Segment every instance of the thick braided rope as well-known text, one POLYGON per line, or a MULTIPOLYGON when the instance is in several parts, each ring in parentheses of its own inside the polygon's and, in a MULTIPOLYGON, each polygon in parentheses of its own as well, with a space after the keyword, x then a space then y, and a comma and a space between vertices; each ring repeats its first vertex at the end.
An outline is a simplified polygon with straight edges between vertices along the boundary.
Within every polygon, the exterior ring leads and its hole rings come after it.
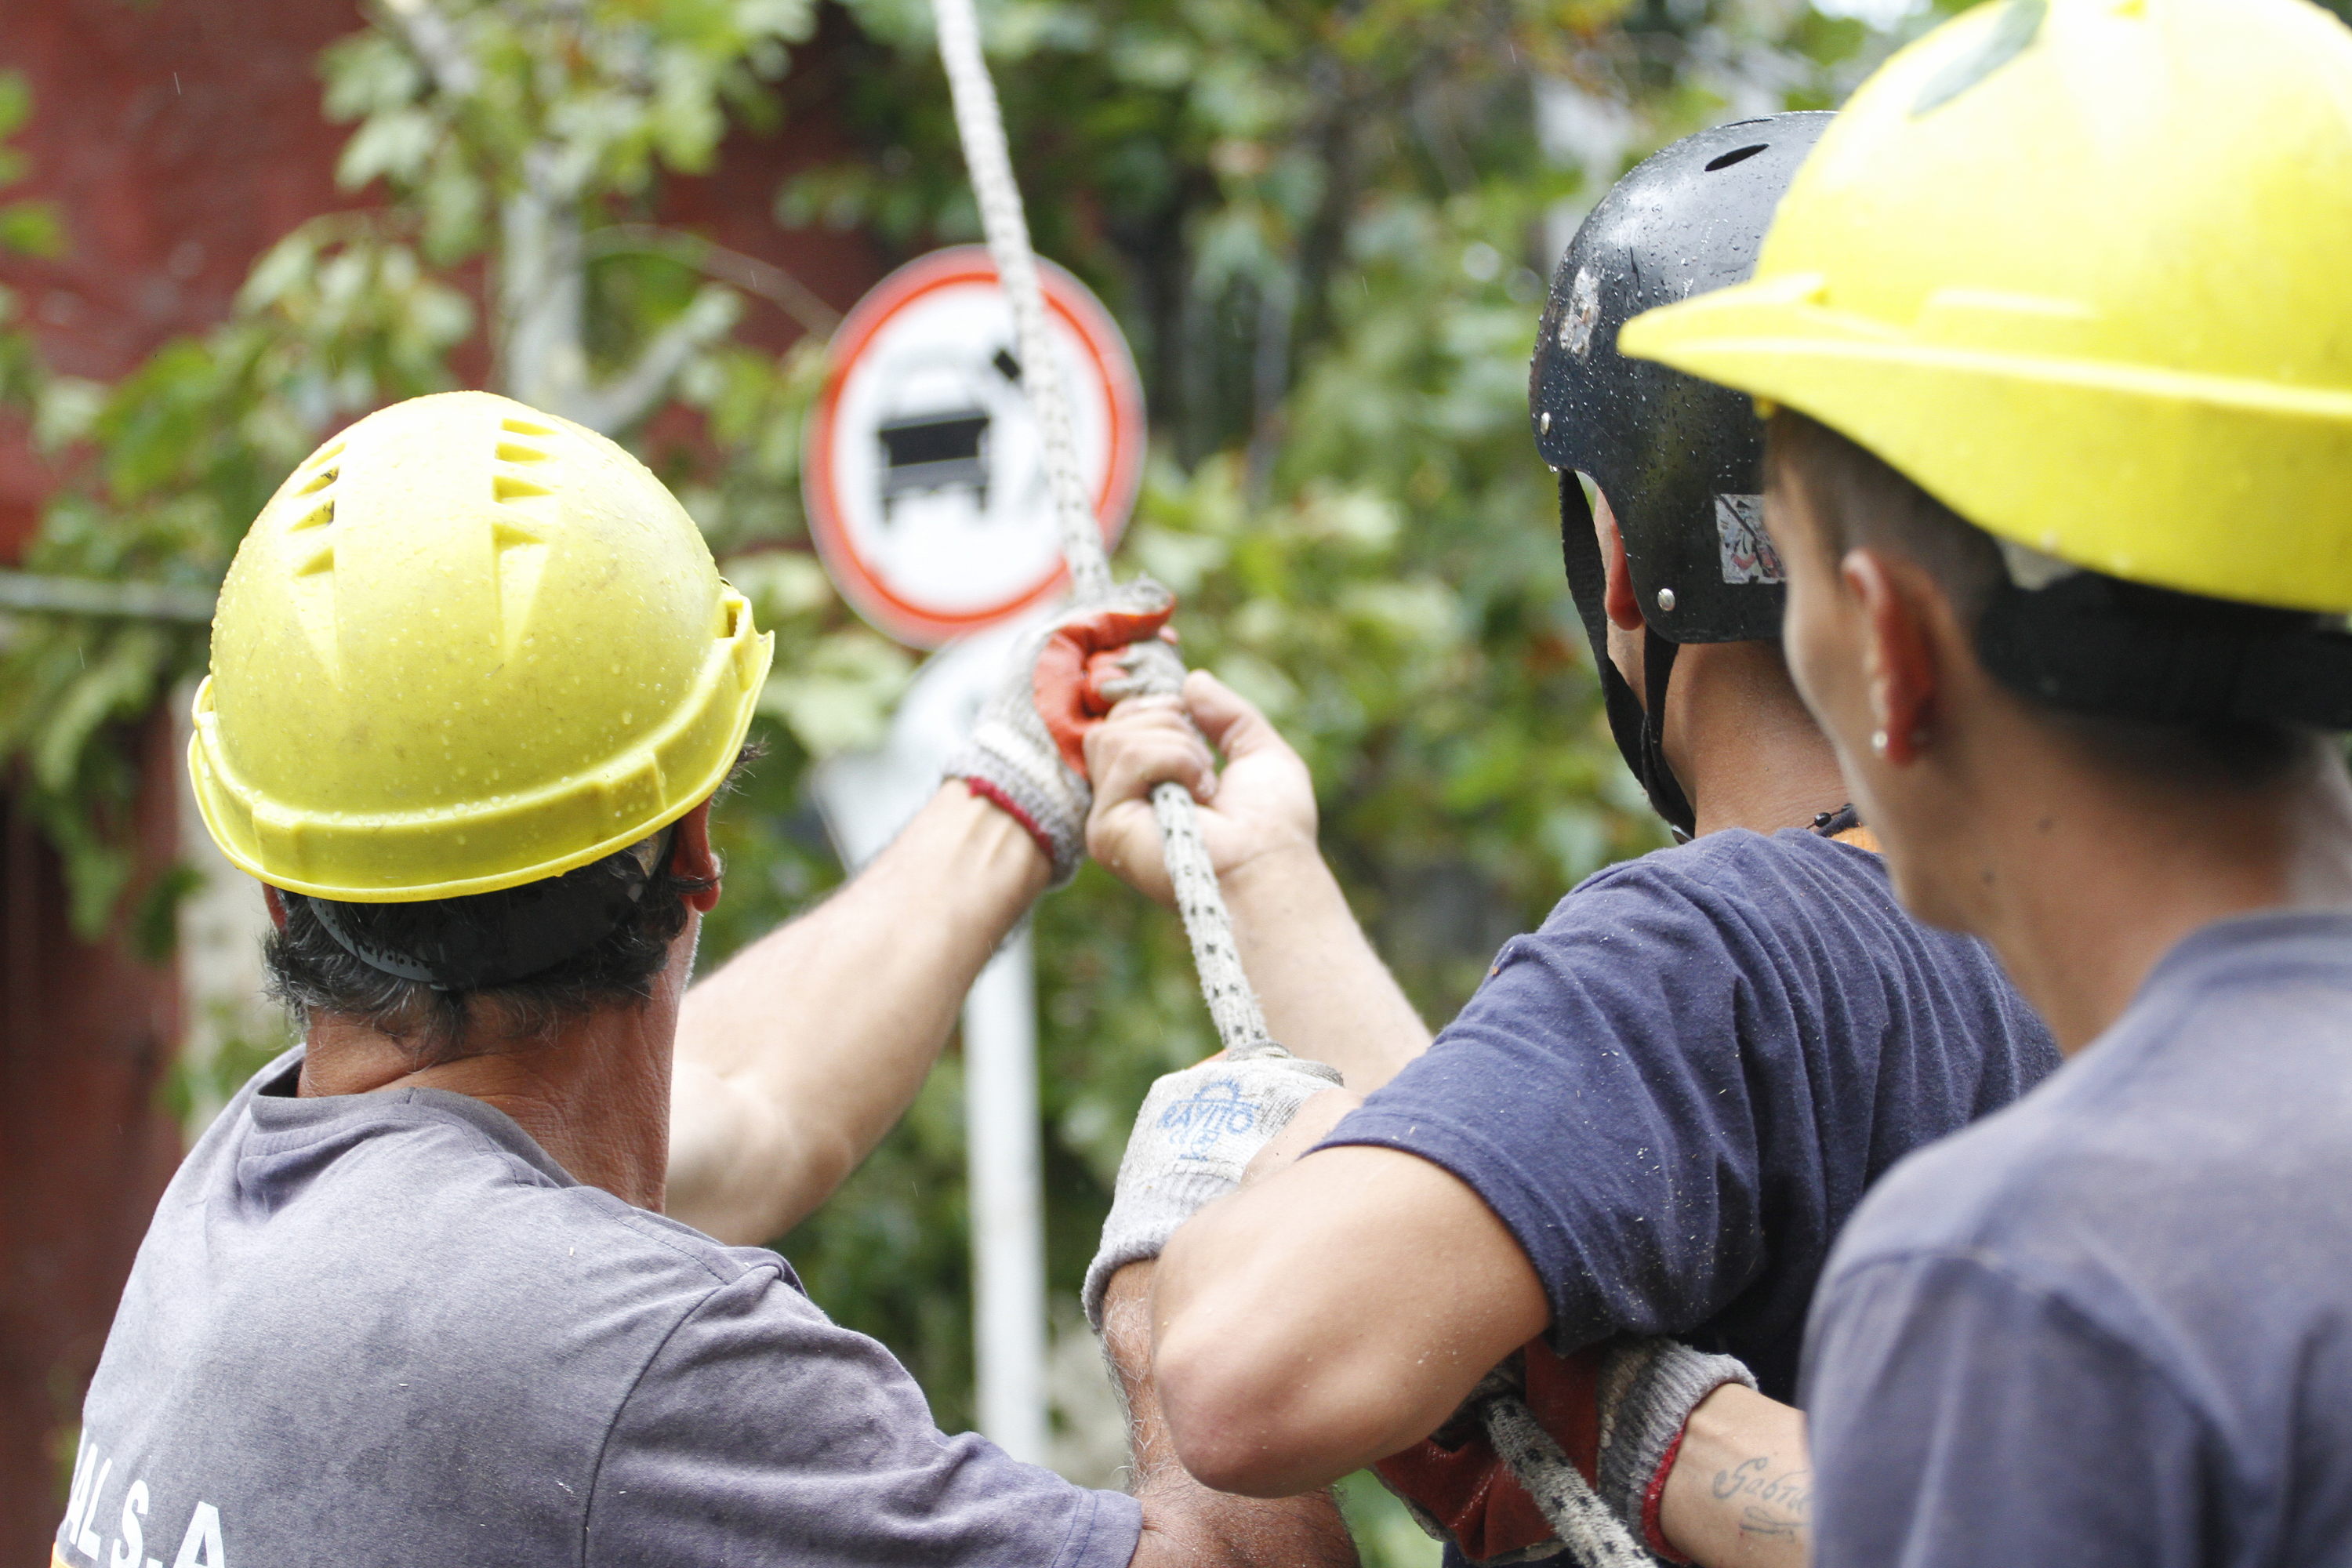
MULTIPOLYGON (((933 0, 940 49, 950 87, 958 129, 990 250, 1011 308, 1026 393, 1038 419, 1064 550, 1078 601, 1105 597, 1113 583, 1077 463, 1066 394, 1052 345, 1020 193, 1013 173, 999 104, 982 55, 972 0, 933 0)), ((1286 1054, 1268 1034, 1259 1004, 1240 963, 1230 921, 1189 793, 1171 782, 1153 790, 1152 802, 1177 901, 1221 1045, 1233 1057, 1286 1054)), ((1491 1398, 1481 1411, 1492 1443, 1584 1568, 1644 1568, 1654 1561, 1600 1500, 1517 1396, 1506 1394, 1491 1398)), ((1136 661, 1137 684, 1147 691, 1173 694, 1181 684, 1183 667, 1171 648, 1152 642, 1136 661)))
MULTIPOLYGON (((1076 457, 1067 396, 1053 346, 1019 188, 1014 179, 997 98, 984 61, 972 0, 933 0, 938 33, 961 140, 988 244, 1013 315, 1024 390, 1037 418, 1065 554, 1078 603, 1100 600, 1113 584, 1076 457)), ((1151 795, 1171 880, 1209 1007, 1223 1047, 1234 1057, 1280 1054, 1240 963, 1230 918, 1199 830, 1193 800, 1181 786, 1169 782, 1151 795)), ((1152 643, 1138 664, 1139 684, 1149 692, 1173 693, 1182 683, 1182 664, 1164 644, 1152 643)))
POLYGON ((985 64, 972 0, 935 0, 936 24, 961 141, 988 246, 1013 316, 1024 390, 1038 423, 1064 553, 1079 603, 1101 599, 1113 584, 1077 460, 1069 404, 1054 348, 1020 191, 1013 176, 997 97, 985 64))
POLYGON ((1531 1497, 1580 1568, 1654 1568, 1657 1560, 1631 1532, 1593 1489, 1522 1400, 1515 1394, 1501 1392, 1490 1395, 1478 1411, 1491 1445, 1531 1497))

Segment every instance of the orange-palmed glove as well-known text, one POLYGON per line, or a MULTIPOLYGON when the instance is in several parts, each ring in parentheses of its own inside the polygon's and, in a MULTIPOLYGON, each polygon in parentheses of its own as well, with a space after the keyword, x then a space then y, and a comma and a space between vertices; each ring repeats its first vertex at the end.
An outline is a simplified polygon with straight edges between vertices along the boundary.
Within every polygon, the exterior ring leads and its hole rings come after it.
POLYGON ((1453 1542, 1475 1564, 1525 1563, 1554 1555, 1565 1549, 1553 1527, 1489 1443, 1475 1411, 1485 1394, 1497 1387, 1517 1394, 1601 1500, 1650 1551, 1670 1563, 1683 1561, 1669 1549, 1658 1528, 1658 1504, 1691 1411, 1714 1390, 1734 1381, 1753 1388, 1755 1380, 1740 1362, 1662 1339, 1625 1339, 1559 1356, 1539 1339, 1522 1348, 1433 1437, 1373 1466, 1377 1476, 1408 1506, 1432 1536, 1453 1542))
POLYGON ((1071 609, 1028 644, 1009 666, 1004 681, 982 712, 970 742, 952 757, 943 772, 1013 816, 1052 860, 1055 886, 1069 880, 1084 856, 1084 827, 1092 795, 1084 770, 1083 739, 1118 700, 1140 689, 1142 660, 1164 659, 1174 679, 1181 679, 1171 650, 1158 640, 1174 608, 1173 595, 1150 579, 1137 579, 1118 587, 1108 600, 1071 609))

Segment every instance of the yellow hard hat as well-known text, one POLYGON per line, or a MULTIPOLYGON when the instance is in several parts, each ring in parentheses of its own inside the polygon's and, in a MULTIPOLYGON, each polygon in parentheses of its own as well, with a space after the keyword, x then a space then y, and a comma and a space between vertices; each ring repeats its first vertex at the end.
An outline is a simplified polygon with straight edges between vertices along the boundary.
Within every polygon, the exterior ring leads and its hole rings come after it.
POLYGON ((2004 0, 1981 5, 1896 55, 1859 90, 1797 175, 1763 244, 1753 281, 1643 314, 1622 330, 1621 349, 1809 415, 1856 441, 1982 529, 2078 566, 2164 589, 2321 614, 2352 611, 2352 30, 2304 0, 2004 0))
POLYGON ((639 841, 715 792, 739 752, 773 649, 742 597, 722 581, 694 523, 657 479, 621 447, 596 433, 487 393, 418 397, 369 416, 328 442, 298 468, 254 521, 226 576, 214 624, 210 675, 196 693, 190 766, 205 826, 229 859, 270 885, 332 900, 389 903, 482 893, 557 875, 639 841))

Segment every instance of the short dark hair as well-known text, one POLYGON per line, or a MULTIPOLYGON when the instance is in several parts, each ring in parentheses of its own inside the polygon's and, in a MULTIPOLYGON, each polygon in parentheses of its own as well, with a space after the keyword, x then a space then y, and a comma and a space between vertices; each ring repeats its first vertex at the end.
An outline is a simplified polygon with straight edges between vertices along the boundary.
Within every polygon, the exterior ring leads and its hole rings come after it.
MULTIPOLYGON (((1783 408, 1773 415, 1767 432, 1767 485, 1795 490, 1807 500, 1832 560, 1856 547, 1887 550, 1918 564, 1936 582, 1983 653, 1982 633, 1988 612, 2011 587, 2000 543, 1860 445, 1811 417, 1783 408)), ((2328 741, 2319 731, 2282 721, 2235 717, 2175 722, 2058 704, 2009 679, 1989 660, 1988 667, 2046 726, 2097 762, 2119 773, 2166 777, 2182 784, 2248 790, 2272 785, 2310 760, 2328 741)), ((2187 595, 2116 584, 2117 592, 2132 595, 2140 612, 2191 616, 2245 613, 2242 608, 2187 595)))
MULTIPOLYGON (((688 918, 687 900, 717 885, 712 879, 677 877, 671 869, 674 829, 666 826, 647 840, 659 847, 641 871, 646 844, 624 848, 582 870, 642 883, 642 889, 606 933, 584 948, 519 979, 450 988, 394 973, 357 955, 352 947, 410 953, 463 946, 467 934, 510 925, 518 905, 544 884, 464 897, 396 903, 333 902, 322 918, 320 900, 279 889, 287 919, 262 949, 269 992, 304 1027, 320 1013, 349 1018, 399 1042, 415 1071, 479 1053, 468 1047, 469 1026, 482 1017, 500 1035, 551 1037, 562 1026, 610 1007, 643 1007, 688 918), (329 919, 344 929, 339 939, 329 919)), ((764 748, 748 742, 712 800, 730 793, 764 748)))
MULTIPOLYGON (((608 933, 587 948, 523 979, 449 990, 385 971, 360 958, 332 933, 312 898, 281 890, 286 922, 265 942, 263 956, 270 992, 305 1026, 320 1013, 347 1017, 399 1041, 417 1070, 476 1053, 466 1048, 469 1025, 488 1014, 499 1034, 549 1036, 564 1024, 611 1006, 643 1006, 687 919, 687 899, 712 883, 674 876, 666 852, 646 879, 641 896, 608 933)), ((458 898, 383 904, 336 903, 333 915, 359 942, 394 949, 437 945, 450 931, 495 923, 507 891, 458 898)))

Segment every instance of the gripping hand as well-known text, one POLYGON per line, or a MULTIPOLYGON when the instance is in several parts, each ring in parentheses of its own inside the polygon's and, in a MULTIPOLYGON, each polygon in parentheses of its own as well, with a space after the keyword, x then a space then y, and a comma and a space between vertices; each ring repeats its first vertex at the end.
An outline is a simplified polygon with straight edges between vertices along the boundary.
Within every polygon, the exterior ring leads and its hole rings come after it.
POLYGON ((1284 1055, 1232 1059, 1218 1058, 1158 1079, 1143 1103, 1122 1161, 1097 1254, 1087 1273, 1082 1300, 1090 1323, 1100 1330, 1102 1302, 1112 1275, 1129 1263, 1157 1257, 1177 1228, 1205 1205, 1236 1189, 1249 1161, 1286 1126, 1307 1099, 1342 1084, 1339 1072, 1323 1064, 1284 1055))
POLYGON ((1566 1548, 1530 1495, 1496 1453, 1475 1408, 1491 1392, 1517 1393, 1589 1486, 1637 1541, 1661 1558, 1676 1562, 1657 1527, 1658 1502, 1691 1412, 1727 1382, 1754 1386, 1753 1375, 1735 1358, 1699 1352, 1669 1339, 1615 1340, 1562 1358, 1538 1339, 1482 1384, 1459 1413, 1430 1438, 1374 1465, 1375 1472, 1433 1537, 1454 1543, 1475 1564, 1521 1563, 1553 1556, 1566 1548))
POLYGON ((1171 651, 1158 640, 1174 608, 1173 595, 1146 578, 1121 584, 1108 600, 1074 608, 1041 633, 1009 667, 1006 678, 982 713, 971 739, 943 771, 1014 817, 1051 859, 1055 886, 1067 883, 1083 858, 1091 793, 1085 771, 1084 739, 1115 702, 1157 679, 1181 679, 1171 651))

